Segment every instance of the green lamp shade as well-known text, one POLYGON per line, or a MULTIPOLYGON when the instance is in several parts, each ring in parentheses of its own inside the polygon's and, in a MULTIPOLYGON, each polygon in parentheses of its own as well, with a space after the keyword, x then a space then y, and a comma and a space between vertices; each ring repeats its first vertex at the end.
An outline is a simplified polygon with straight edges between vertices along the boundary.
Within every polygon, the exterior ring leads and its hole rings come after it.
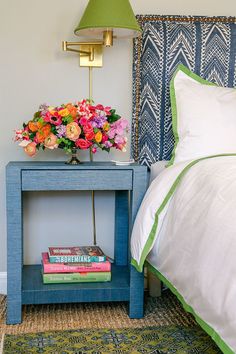
POLYGON ((131 38, 136 37, 141 33, 141 30, 136 19, 131 6, 128 0, 90 0, 80 21, 74 32, 76 35, 94 37, 98 38, 102 37, 103 30, 104 31, 113 29, 114 36, 131 38))

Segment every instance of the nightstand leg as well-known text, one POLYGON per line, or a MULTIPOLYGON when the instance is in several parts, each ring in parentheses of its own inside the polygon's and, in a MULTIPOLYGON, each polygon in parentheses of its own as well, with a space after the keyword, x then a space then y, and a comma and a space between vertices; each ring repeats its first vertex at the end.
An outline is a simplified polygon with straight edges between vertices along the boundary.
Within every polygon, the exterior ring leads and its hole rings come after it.
POLYGON ((21 296, 17 297, 13 300, 13 296, 7 296, 7 318, 6 323, 9 325, 16 324, 20 324, 22 321, 22 309, 21 296))
POLYGON ((128 263, 128 258, 129 226, 129 218, 128 195, 128 191, 121 191, 115 191, 115 245, 114 256, 116 265, 122 266, 126 266, 128 263))
POLYGON ((141 318, 143 317, 144 297, 144 274, 139 272, 131 265, 130 268, 130 296, 129 313, 129 317, 132 318, 141 318))
MULTIPOLYGON (((130 273, 130 307, 129 314, 130 318, 143 318, 144 294, 144 273, 138 272, 131 264, 130 273)), ((131 195, 131 225, 133 226, 137 213, 147 188, 147 175, 146 170, 138 170, 133 175, 133 189, 131 195)))
POLYGON ((22 322, 22 276, 23 254, 23 242, 22 237, 23 233, 22 210, 21 175, 19 169, 13 169, 7 170, 6 198, 7 206, 7 324, 16 324, 22 322))

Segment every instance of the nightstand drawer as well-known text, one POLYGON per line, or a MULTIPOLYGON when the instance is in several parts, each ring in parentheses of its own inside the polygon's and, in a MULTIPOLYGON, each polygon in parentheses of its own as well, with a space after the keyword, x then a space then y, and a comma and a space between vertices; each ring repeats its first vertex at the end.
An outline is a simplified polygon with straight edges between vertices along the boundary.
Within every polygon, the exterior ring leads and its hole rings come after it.
POLYGON ((22 190, 25 191, 64 190, 132 190, 132 183, 133 175, 132 170, 87 170, 46 170, 45 171, 39 170, 22 170, 22 190))

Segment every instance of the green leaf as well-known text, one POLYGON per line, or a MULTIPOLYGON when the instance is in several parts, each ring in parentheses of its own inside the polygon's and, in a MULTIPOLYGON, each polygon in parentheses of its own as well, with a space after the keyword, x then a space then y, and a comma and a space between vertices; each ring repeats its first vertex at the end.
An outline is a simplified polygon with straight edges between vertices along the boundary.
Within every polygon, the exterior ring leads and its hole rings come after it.
POLYGON ((66 124, 68 124, 72 122, 73 122, 73 117, 70 115, 67 116, 62 118, 62 122, 66 124))
POLYGON ((43 119, 41 116, 38 120, 38 122, 40 122, 42 124, 47 124, 43 119))
POLYGON ((37 119, 41 117, 40 116, 41 112, 39 111, 38 111, 34 113, 34 119, 32 120, 37 121, 39 120, 37 119))
POLYGON ((52 125, 51 126, 51 132, 56 135, 57 131, 56 126, 52 125))
POLYGON ((109 123, 113 123, 121 118, 121 116, 115 113, 116 111, 115 109, 111 109, 110 111, 111 115, 109 116, 107 116, 107 120, 109 123))

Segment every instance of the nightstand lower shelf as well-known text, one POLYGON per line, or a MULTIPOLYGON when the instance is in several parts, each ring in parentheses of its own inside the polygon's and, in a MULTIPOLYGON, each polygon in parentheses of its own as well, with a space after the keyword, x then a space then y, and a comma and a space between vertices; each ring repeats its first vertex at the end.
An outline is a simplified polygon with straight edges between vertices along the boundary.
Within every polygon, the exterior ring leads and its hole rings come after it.
POLYGON ((42 279, 42 269, 41 265, 29 265, 23 267, 22 296, 22 304, 70 303, 71 302, 98 302, 121 301, 129 301, 130 295, 130 272, 129 267, 112 265, 112 280, 108 282, 80 283, 56 284, 43 284, 42 279))

